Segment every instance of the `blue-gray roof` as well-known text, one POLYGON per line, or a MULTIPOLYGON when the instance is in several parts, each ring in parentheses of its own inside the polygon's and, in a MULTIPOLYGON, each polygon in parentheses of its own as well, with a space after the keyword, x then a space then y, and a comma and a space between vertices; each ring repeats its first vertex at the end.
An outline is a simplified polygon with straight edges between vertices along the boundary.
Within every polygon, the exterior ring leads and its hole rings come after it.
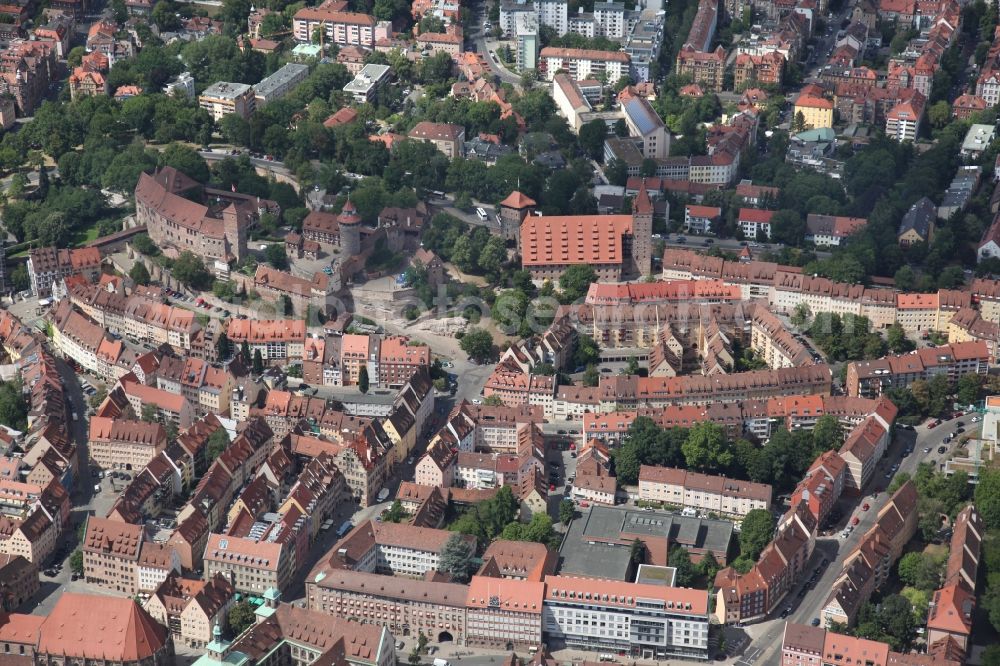
POLYGON ((647 135, 659 128, 663 127, 664 123, 659 117, 646 100, 640 97, 632 97, 625 102, 623 109, 643 136, 647 135))

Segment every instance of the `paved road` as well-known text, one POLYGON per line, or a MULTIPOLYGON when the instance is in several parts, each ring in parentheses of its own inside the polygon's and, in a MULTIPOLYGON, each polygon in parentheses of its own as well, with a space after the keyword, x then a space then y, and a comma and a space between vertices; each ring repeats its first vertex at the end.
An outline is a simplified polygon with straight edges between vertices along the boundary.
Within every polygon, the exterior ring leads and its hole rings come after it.
POLYGON ((253 157, 245 152, 235 155, 230 153, 198 150, 198 154, 202 156, 207 161, 214 161, 223 160, 227 158, 237 159, 245 154, 254 166, 266 169, 275 173, 287 176, 292 176, 290 170, 280 161, 253 157))
MULTIPOLYGON (((971 414, 963 417, 944 422, 932 430, 920 425, 916 430, 897 430, 892 445, 876 471, 863 498, 848 498, 840 502, 843 517, 834 536, 817 539, 816 550, 809 568, 816 568, 825 556, 831 562, 821 573, 814 588, 808 591, 801 600, 792 591, 781 608, 792 607, 787 620, 807 625, 815 618, 819 618, 834 581, 841 571, 843 558, 855 548, 866 531, 874 524, 878 510, 888 501, 888 494, 883 491, 872 499, 871 488, 885 489, 892 481, 891 466, 898 463, 898 472, 913 474, 920 462, 932 462, 936 465, 948 456, 957 443, 954 439, 945 454, 938 454, 937 450, 948 433, 955 431, 957 421, 964 421, 966 434, 976 429, 977 424, 970 423, 971 414), (840 531, 855 515, 860 522, 846 539, 840 538, 840 531), (903 458, 903 450, 912 444, 913 453, 903 458), (872 508, 866 512, 858 508, 866 501, 872 508), (922 452, 925 447, 931 448, 929 453, 922 452)), ((778 618, 750 627, 746 630, 754 639, 738 666, 749 666, 756 663, 760 666, 779 666, 781 644, 785 621, 778 618)))

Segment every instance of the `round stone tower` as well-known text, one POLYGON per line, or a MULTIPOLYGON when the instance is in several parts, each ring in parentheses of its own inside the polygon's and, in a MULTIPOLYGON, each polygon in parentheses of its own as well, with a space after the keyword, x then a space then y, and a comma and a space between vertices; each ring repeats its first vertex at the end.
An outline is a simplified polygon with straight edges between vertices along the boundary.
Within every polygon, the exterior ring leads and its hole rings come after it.
POLYGON ((348 199, 337 219, 339 225, 340 235, 340 242, 342 253, 347 257, 354 256, 360 253, 361 249, 361 219, 357 212, 355 207, 352 202, 348 199))

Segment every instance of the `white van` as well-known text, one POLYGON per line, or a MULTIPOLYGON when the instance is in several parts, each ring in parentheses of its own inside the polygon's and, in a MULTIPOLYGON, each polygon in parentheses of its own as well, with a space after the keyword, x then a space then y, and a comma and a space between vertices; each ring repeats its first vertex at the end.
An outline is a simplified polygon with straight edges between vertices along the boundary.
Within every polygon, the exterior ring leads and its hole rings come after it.
POLYGON ((380 503, 385 501, 389 496, 389 488, 384 488, 380 490, 377 496, 377 502, 380 503))
POLYGON ((484 221, 488 221, 488 216, 485 210, 480 207, 476 207, 477 216, 478 216, 480 220, 484 221))

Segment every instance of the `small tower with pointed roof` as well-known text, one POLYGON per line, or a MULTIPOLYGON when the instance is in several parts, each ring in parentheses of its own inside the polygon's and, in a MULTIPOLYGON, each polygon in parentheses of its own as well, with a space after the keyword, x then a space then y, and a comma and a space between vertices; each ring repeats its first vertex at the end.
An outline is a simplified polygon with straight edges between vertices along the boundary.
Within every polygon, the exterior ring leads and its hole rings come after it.
POLYGON ((520 249, 519 237, 520 233, 520 227, 524 219, 531 214, 536 205, 535 201, 515 189, 507 198, 500 203, 500 218, 501 236, 506 240, 516 240, 520 249))
POLYGON ((652 269, 652 225, 654 209, 643 180, 633 203, 632 222, 632 257, 635 273, 640 277, 650 274, 652 269))
POLYGON ((341 250, 344 257, 350 257, 360 254, 361 248, 361 220, 353 203, 348 199, 337 219, 339 226, 341 250))

